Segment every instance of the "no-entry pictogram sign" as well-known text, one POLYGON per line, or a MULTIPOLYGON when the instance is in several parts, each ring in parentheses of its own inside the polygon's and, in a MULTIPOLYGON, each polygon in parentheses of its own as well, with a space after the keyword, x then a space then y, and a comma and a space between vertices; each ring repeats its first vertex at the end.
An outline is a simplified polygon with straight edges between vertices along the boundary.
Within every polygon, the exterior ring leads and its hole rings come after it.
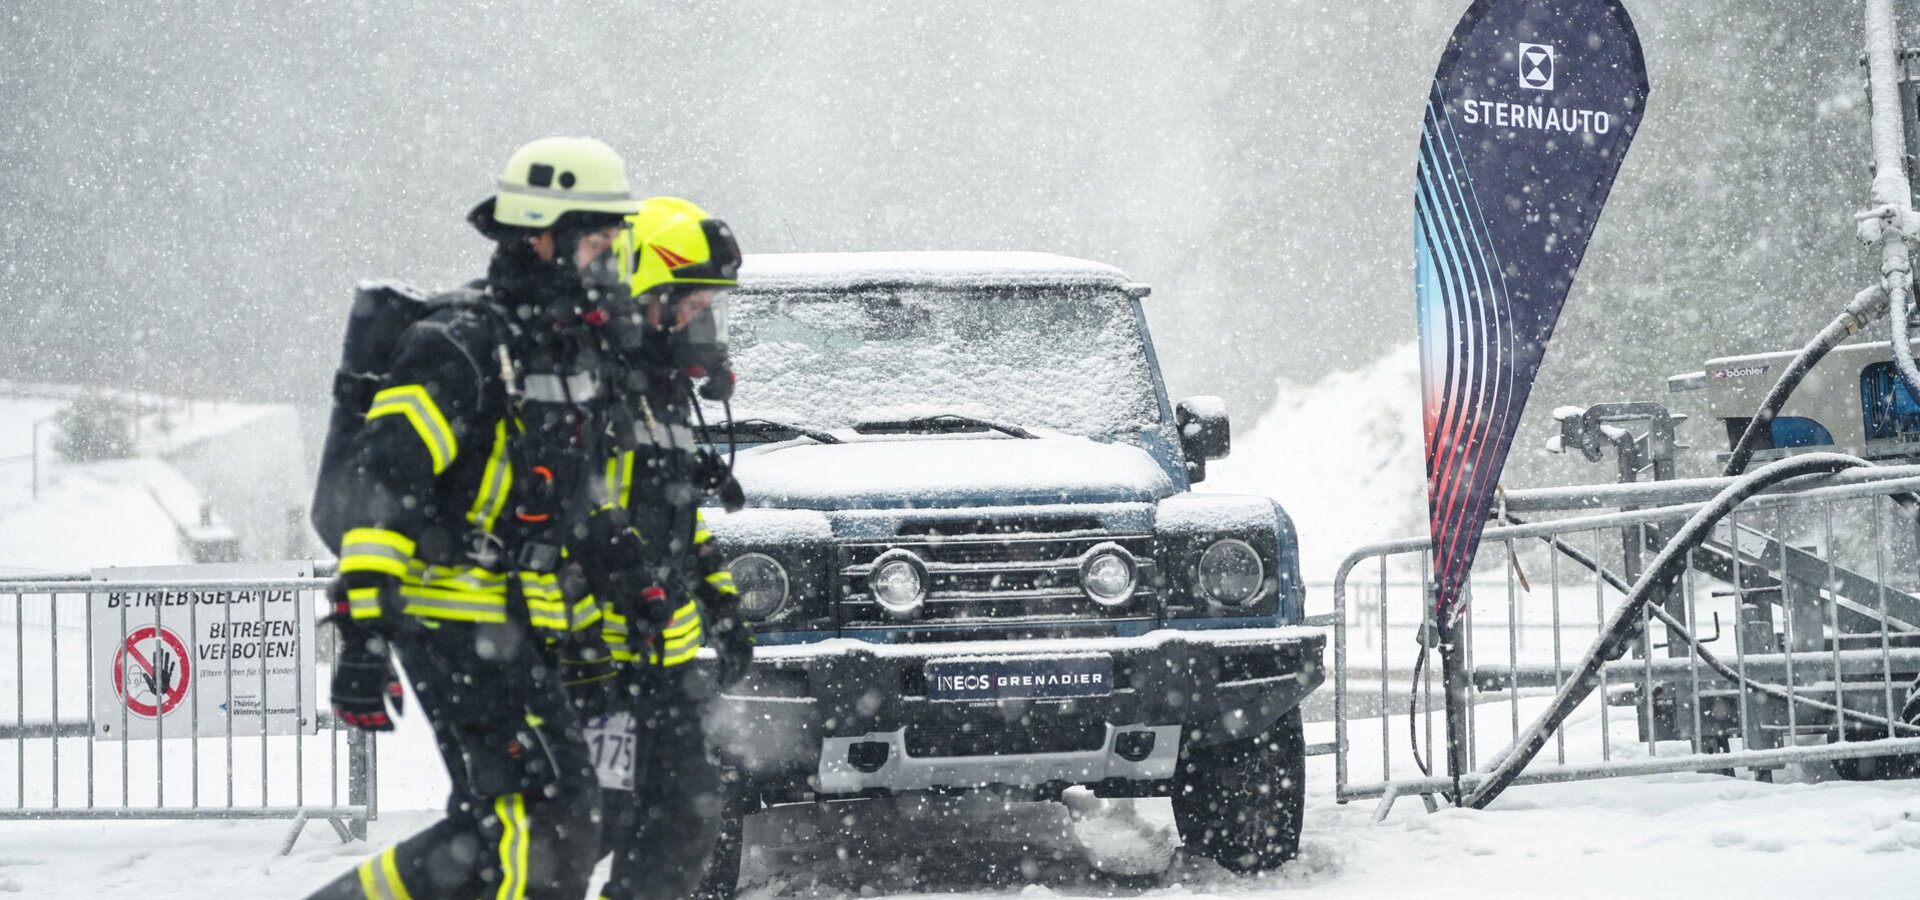
POLYGON ((133 630, 123 640, 115 656, 113 671, 114 688, 130 713, 146 718, 155 718, 171 712, 187 694, 192 677, 192 657, 183 641, 169 629, 148 625, 133 630))
POLYGON ((327 685, 329 669, 322 665, 316 648, 314 619, 324 600, 304 582, 312 578, 312 563, 303 561, 96 569, 88 586, 89 608, 93 738, 102 740, 316 733, 316 684, 327 685))

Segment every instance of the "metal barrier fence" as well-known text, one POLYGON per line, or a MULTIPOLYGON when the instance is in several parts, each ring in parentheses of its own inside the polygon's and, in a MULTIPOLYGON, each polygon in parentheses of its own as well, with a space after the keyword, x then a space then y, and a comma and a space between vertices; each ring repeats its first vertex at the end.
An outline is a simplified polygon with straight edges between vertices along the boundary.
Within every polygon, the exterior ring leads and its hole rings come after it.
MULTIPOLYGON (((1769 774, 1787 764, 1830 764, 1842 778, 1920 775, 1920 736, 1893 724, 1920 667, 1920 529, 1901 495, 1920 490, 1920 466, 1860 470, 1814 479, 1747 500, 1692 555, 1674 590, 1650 603, 1630 651, 1602 666, 1595 691, 1551 734, 1551 741, 1514 783, 1521 784, 1686 771, 1769 774)), ((1556 519, 1486 528, 1472 580, 1462 633, 1470 679, 1464 702, 1466 786, 1495 765, 1562 686, 1623 596, 1616 584, 1631 584, 1677 526, 1730 480, 1697 479, 1508 493, 1504 515, 1545 514, 1556 519)), ((1346 557, 1333 584, 1337 800, 1380 798, 1383 817, 1397 796, 1421 795, 1429 806, 1456 785, 1446 769, 1445 692, 1431 635, 1430 542, 1411 539, 1365 546, 1346 557), (1358 653, 1352 622, 1368 628, 1358 653)))
POLYGON ((0 798, 0 819, 292 819, 282 852, 289 852, 308 820, 327 820, 343 841, 362 837, 377 809, 374 742, 370 736, 334 721, 316 687, 328 683, 334 656, 329 640, 315 638, 315 612, 327 580, 315 577, 189 580, 63 576, 34 580, 0 580, 0 798))

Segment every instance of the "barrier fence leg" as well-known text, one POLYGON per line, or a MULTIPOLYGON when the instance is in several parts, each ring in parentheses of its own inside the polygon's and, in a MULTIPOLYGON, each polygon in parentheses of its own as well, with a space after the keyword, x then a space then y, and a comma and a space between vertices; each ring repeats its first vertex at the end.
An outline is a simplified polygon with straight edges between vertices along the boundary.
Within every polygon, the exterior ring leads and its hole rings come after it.
POLYGON ((359 840, 367 840, 367 819, 373 815, 375 768, 373 762, 374 744, 371 733, 358 729, 348 729, 348 804, 366 809, 365 817, 354 817, 350 827, 352 837, 359 840))
POLYGON ((1448 770, 1453 783, 1453 802, 1457 807, 1463 800, 1460 784, 1461 777, 1470 770, 1472 763, 1468 756, 1468 679, 1463 615, 1456 613, 1442 631, 1439 647, 1442 663, 1445 702, 1448 770))

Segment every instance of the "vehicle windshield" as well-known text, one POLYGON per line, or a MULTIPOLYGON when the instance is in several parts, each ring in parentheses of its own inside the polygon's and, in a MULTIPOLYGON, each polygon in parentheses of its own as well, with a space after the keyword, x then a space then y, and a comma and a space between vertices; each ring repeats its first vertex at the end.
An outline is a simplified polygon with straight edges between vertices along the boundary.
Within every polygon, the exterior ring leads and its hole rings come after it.
MULTIPOLYGON (((1088 436, 1148 429, 1159 424, 1159 405, 1132 301, 1113 290, 876 288, 850 291, 733 294, 730 351, 739 380, 732 404, 736 419, 761 418, 823 429, 850 428, 858 423, 948 414, 1088 436)), ((717 404, 708 404, 708 422, 718 423, 717 404)))

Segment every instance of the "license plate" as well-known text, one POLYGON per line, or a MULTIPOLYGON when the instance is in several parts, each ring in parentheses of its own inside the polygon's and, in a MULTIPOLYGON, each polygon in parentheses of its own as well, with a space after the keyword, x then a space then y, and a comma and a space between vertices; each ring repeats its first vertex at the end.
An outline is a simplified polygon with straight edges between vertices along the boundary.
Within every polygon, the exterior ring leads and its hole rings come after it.
POLYGON ((1112 691, 1112 661, 1109 655, 1070 658, 938 661, 927 664, 929 699, 955 701, 1104 696, 1112 691))
POLYGON ((588 720, 583 727, 587 743, 592 753, 598 782, 603 788, 629 791, 633 790, 634 747, 633 720, 629 713, 620 712, 588 720))

